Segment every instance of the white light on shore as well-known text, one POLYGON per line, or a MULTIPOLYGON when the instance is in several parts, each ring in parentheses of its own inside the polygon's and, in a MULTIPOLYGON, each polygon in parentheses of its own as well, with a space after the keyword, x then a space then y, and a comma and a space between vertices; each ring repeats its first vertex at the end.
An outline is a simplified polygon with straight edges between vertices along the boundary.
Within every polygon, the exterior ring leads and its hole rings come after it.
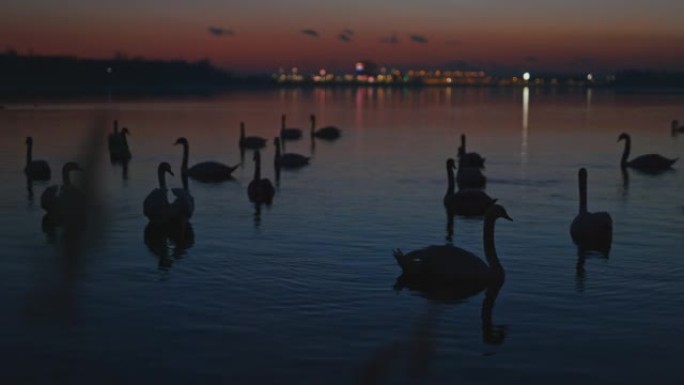
POLYGON ((522 76, 523 80, 528 81, 530 78, 530 74, 529 72, 525 72, 522 76))

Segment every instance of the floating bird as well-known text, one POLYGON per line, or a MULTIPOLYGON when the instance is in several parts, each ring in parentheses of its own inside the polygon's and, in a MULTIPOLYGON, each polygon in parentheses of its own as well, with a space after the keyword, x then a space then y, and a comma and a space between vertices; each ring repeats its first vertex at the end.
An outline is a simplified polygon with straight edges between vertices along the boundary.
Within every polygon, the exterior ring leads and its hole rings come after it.
POLYGON ((205 161, 188 168, 189 146, 187 139, 184 137, 180 137, 174 144, 176 145, 181 144, 183 147, 183 158, 181 168, 181 173, 189 175, 192 178, 201 182, 220 182, 232 179, 232 173, 241 165, 239 164, 231 167, 214 161, 205 161))
POLYGON ((341 135, 341 130, 334 126, 326 126, 321 128, 317 130, 315 129, 316 125, 316 118, 314 114, 310 114, 311 126, 311 138, 317 138, 327 140, 333 140, 338 139, 341 135))
POLYGON ((474 167, 483 168, 485 160, 480 154, 474 152, 466 153, 466 137, 463 133, 460 138, 461 140, 461 144, 458 149, 459 165, 462 163, 465 167, 474 167))
POLYGON ((26 165, 24 169, 26 176, 33 180, 49 180, 51 176, 51 170, 48 163, 44 160, 32 160, 32 153, 33 141, 32 137, 27 137, 25 142, 27 146, 26 165))
POLYGON ((280 138, 276 137, 274 139, 274 144, 276 149, 275 153, 274 162, 275 167, 279 169, 279 167, 292 169, 293 168, 300 168, 305 166, 309 164, 310 158, 299 154, 293 153, 287 153, 281 154, 281 145, 280 138))
POLYGON ((655 172, 670 169, 673 164, 679 159, 677 158, 673 159, 669 159, 657 154, 648 154, 639 156, 629 161, 627 160, 629 156, 631 147, 631 138, 627 133, 623 133, 619 136, 618 141, 625 140, 625 144, 623 154, 621 160, 621 167, 629 167, 648 172, 655 172))
POLYGON ((486 210, 494 204, 497 200, 490 197, 481 190, 473 189, 464 189, 454 192, 455 186, 453 169, 455 168, 455 162, 453 158, 449 158, 446 163, 448 179, 448 184, 447 191, 443 200, 445 207, 449 213, 465 216, 480 216, 485 214, 486 210))
POLYGON ((41 206, 46 212, 46 216, 52 225, 63 225, 68 226, 85 224, 85 197, 83 193, 71 183, 70 173, 73 171, 83 171, 76 162, 67 162, 62 169, 62 186, 54 185, 45 189, 41 196, 41 206))
POLYGON ((448 283, 461 291, 463 295, 468 296, 478 292, 491 285, 503 282, 505 278, 505 273, 497 255, 494 242, 494 227, 497 217, 512 220, 501 205, 495 204, 485 213, 483 229, 483 242, 487 264, 474 254, 466 250, 450 245, 434 245, 404 254, 398 249, 393 253, 397 262, 402 269, 403 280, 425 280, 448 283))
POLYGON ((459 158, 459 165, 456 177, 457 184, 460 189, 475 188, 473 189, 484 188, 486 184, 486 178, 479 167, 463 166, 463 158, 459 158))
POLYGON ((281 123, 280 136, 282 140, 294 140, 302 138, 302 130, 298 128, 286 128, 286 115, 282 113, 281 118, 281 123))
POLYGON ((143 212, 150 222, 160 225, 168 225, 181 224, 186 222, 188 218, 188 209, 186 201, 174 202, 174 204, 169 203, 167 195, 167 187, 165 177, 166 173, 173 175, 170 164, 166 162, 161 162, 158 166, 157 170, 159 187, 151 191, 145 199, 143 203, 143 212))
POLYGON ((255 136, 245 136, 245 129, 244 122, 240 122, 240 132, 239 147, 249 149, 260 149, 265 147, 267 140, 263 138, 255 136))
POLYGON ((671 123, 672 136, 673 135, 675 135, 679 133, 684 133, 684 125, 681 125, 680 127, 678 120, 673 120, 671 123))
POLYGON ((255 163, 255 168, 253 180, 248 184, 248 196, 250 201, 257 204, 265 203, 271 205, 275 191, 275 190, 270 180, 266 178, 261 178, 261 159, 260 152, 256 149, 253 159, 255 163))
POLYGON ((113 129, 112 133, 109 134, 108 139, 108 149, 110 153, 110 155, 118 144, 119 139, 120 141, 119 134, 118 120, 114 120, 113 123, 113 129))
POLYGON ((589 213, 587 207, 587 172, 585 168, 580 168, 578 174, 579 196, 579 211, 577 215, 571 223, 570 231, 573 242, 577 245, 579 250, 586 251, 592 250, 601 252, 602 254, 607 255, 611 247, 612 237, 612 217, 606 212, 589 213))
POLYGON ((110 140, 108 144, 109 145, 110 159, 113 162, 126 162, 130 160, 132 156, 129 147, 127 139, 127 135, 130 135, 130 132, 126 126, 117 134, 110 134, 110 140), (115 135, 112 139, 111 135, 115 135))

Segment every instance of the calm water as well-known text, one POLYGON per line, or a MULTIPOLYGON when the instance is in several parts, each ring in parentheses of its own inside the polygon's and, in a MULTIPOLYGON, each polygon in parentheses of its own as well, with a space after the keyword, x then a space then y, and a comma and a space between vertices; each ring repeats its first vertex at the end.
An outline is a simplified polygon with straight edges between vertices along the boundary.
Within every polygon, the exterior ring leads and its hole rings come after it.
MULTIPOLYGON (((630 171, 626 181, 618 166, 623 144, 615 142, 622 131, 632 134, 634 155, 655 152, 671 157, 684 156, 684 137, 669 136, 670 119, 684 120, 684 95, 618 94, 611 91, 563 92, 518 89, 420 90, 292 90, 240 92, 212 99, 12 104, 0 111, 0 169, 4 185, 0 193, 0 279, 2 383, 318 383, 353 384, 385 375, 391 383, 406 383, 412 378, 422 383, 628 383, 681 383, 684 306, 684 181, 681 160, 674 171, 654 177, 630 171), (434 302, 416 292, 392 290, 400 270, 390 253, 395 247, 406 251, 447 241, 442 198, 446 188, 445 159, 456 155, 460 133, 468 134, 468 149, 486 156, 487 192, 505 206, 515 222, 497 222, 496 246, 508 276, 493 308, 493 322, 506 336, 498 346, 484 343, 481 314, 484 293, 456 303, 434 302), (173 144, 179 135, 189 138, 191 163, 212 159, 232 165, 241 161, 237 146, 240 120, 245 120, 248 134, 274 137, 282 112, 288 113, 288 126, 308 127, 308 114, 316 113, 320 125, 335 124, 345 131, 335 143, 318 142, 313 152, 309 139, 287 143, 286 150, 314 156, 309 168, 282 173, 273 206, 256 214, 245 193, 254 168, 248 151, 234 181, 221 184, 190 183, 196 203, 193 246, 183 250, 169 246, 152 250, 144 241, 143 199, 156 185, 156 165, 168 160, 178 172, 182 150, 173 144), (42 233, 40 195, 47 185, 59 183, 62 163, 83 157, 86 148, 102 150, 112 118, 133 132, 129 140, 133 156, 125 181, 120 166, 110 165, 102 151, 98 162, 80 162, 101 175, 100 195, 93 203, 94 222, 84 251, 76 255, 64 255, 62 240, 42 233), (593 256, 586 261, 584 276, 576 273, 577 258, 568 230, 577 209, 577 168, 589 169, 589 210, 610 212, 614 221, 614 243, 609 259, 593 256), (54 172, 50 183, 33 183, 34 199, 30 200, 23 170, 26 135, 34 136, 34 157, 48 160, 54 172), (88 132, 99 134, 99 141, 86 141, 88 132)), ((456 218, 453 243, 482 256, 482 220, 456 218)), ((265 176, 274 179, 272 144, 263 153, 265 176)), ((178 176, 168 180, 172 188, 181 185, 178 176)))

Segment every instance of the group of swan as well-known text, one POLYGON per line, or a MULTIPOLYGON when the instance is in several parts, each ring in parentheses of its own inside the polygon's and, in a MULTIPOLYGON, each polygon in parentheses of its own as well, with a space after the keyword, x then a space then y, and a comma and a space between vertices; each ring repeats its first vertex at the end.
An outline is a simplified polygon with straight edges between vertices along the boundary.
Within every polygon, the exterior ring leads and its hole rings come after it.
MULTIPOLYGON (((143 203, 143 214, 149 219, 150 223, 161 226, 172 226, 179 225, 184 226, 191 217, 194 211, 194 200, 189 192, 184 182, 184 188, 174 188, 170 190, 177 198, 170 204, 167 194, 166 174, 174 175, 168 162, 162 162, 158 164, 157 172, 159 187, 151 191, 145 199, 143 203)), ((181 177, 183 178, 182 172, 181 170, 181 177)))
POLYGON ((443 200, 444 206, 450 214, 466 216, 480 216, 484 214, 488 208, 496 202, 496 199, 493 199, 480 189, 460 189, 455 193, 455 186, 453 169, 455 168, 455 159, 449 158, 446 163, 448 183, 447 190, 443 200))

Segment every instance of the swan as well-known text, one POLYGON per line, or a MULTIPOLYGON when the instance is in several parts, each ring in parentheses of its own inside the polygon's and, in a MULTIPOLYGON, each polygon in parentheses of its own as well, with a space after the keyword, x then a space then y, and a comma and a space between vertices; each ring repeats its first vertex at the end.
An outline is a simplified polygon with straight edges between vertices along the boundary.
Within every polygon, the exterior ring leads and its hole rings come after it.
POLYGON ((481 190, 471 189, 465 189, 454 192, 455 186, 453 169, 455 168, 455 162, 453 158, 449 158, 446 163, 448 179, 448 184, 447 191, 444 197, 443 202, 446 209, 451 213, 464 216, 479 216, 484 215, 487 209, 497 201, 489 196, 481 190))
POLYGON ((279 137, 274 137, 274 143, 276 150, 274 160, 274 164, 276 168, 282 167, 283 168, 298 168, 303 167, 309 164, 310 158, 299 154, 293 153, 287 153, 281 154, 281 143, 279 137))
POLYGON ((479 167, 465 166, 464 167, 463 158, 459 158, 459 165, 456 177, 457 184, 460 189, 473 188, 477 189, 480 188, 484 188, 486 184, 486 178, 479 167))
POLYGON ((41 196, 41 206, 52 224, 58 225, 83 224, 85 216, 85 196, 79 189, 72 185, 70 175, 71 171, 83 171, 76 162, 67 162, 62 169, 62 186, 54 185, 49 187, 44 190, 41 196))
POLYGON ((678 158, 670 159, 664 157, 658 154, 648 154, 637 157, 629 161, 627 160, 629 156, 631 147, 631 138, 628 133, 623 133, 619 136, 618 141, 625 140, 625 145, 621 160, 621 167, 629 167, 645 171, 660 171, 670 169, 673 164, 678 160, 678 158))
POLYGON ((681 125, 680 127, 678 120, 673 120, 671 123, 671 125, 672 135, 676 135, 678 133, 684 133, 684 125, 681 125))
POLYGON ((311 138, 318 138, 328 140, 333 140, 338 139, 341 135, 341 130, 334 126, 326 126, 321 128, 317 130, 315 129, 316 125, 316 118, 314 114, 310 114, 311 126, 311 138))
POLYGON ((110 142, 110 148, 109 146, 110 156, 110 160, 114 162, 118 161, 125 162, 131 159, 131 154, 128 143, 127 139, 127 135, 130 135, 130 132, 127 127, 124 127, 114 138, 113 142, 110 142))
POLYGON ((466 152, 466 137, 463 133, 460 138, 461 140, 461 144, 458 150, 459 163, 462 162, 464 166, 469 167, 474 167, 483 168, 485 160, 482 156, 477 153, 473 152, 469 153, 466 152))
POLYGON ((302 138, 302 130, 298 128, 286 128, 286 115, 282 113, 281 118, 281 122, 280 137, 284 140, 294 140, 302 138))
POLYGON ((202 162, 188 168, 189 146, 187 139, 185 137, 181 137, 173 144, 177 145, 181 144, 183 147, 183 158, 181 168, 181 173, 189 175, 192 178, 202 182, 219 182, 232 179, 232 172, 238 168, 240 164, 231 167, 217 162, 211 161, 202 162))
POLYGON ((167 189, 165 177, 166 172, 174 176, 170 164, 166 162, 161 162, 158 166, 157 172, 158 176, 159 187, 151 191, 145 199, 143 203, 143 214, 152 222, 159 225, 165 225, 177 223, 183 223, 187 221, 187 208, 180 204, 170 204, 167 197, 167 189))
POLYGON ((402 270, 402 275, 405 280, 426 280, 432 282, 439 282, 450 283, 466 294, 474 294, 495 283, 503 282, 505 278, 505 273, 497 255, 494 242, 494 227, 497 217, 512 220, 503 207, 499 204, 495 204, 485 213, 483 229, 483 243, 487 264, 474 254, 466 250, 450 245, 434 245, 404 254, 398 249, 392 253, 402 270))
POLYGON ((267 140, 263 138, 255 136, 251 136, 245 137, 245 129, 244 122, 240 122, 240 133, 239 146, 240 148, 255 149, 260 149, 265 147, 267 140))
POLYGON ((27 137, 25 142, 27 146, 26 163, 24 170, 25 175, 33 180, 49 180, 51 177, 51 170, 48 163, 44 160, 32 160, 32 152, 33 140, 31 136, 27 137))
POLYGON ((579 211, 577 215, 571 223, 570 231, 573 242, 577 245, 579 249, 584 251, 589 250, 600 251, 606 256, 610 250, 612 239, 612 217, 606 212, 589 213, 587 207, 587 172, 585 168, 580 168, 578 173, 579 195, 579 211))
POLYGON ((114 120, 113 123, 113 132, 109 134, 108 139, 108 147, 110 154, 117 145, 118 140, 119 142, 119 135, 118 120, 114 120))
POLYGON ((270 180, 266 178, 261 178, 261 158, 259 150, 256 150, 253 157, 255 164, 255 168, 253 180, 248 184, 248 196, 250 201, 258 204, 262 203, 271 204, 275 193, 275 190, 270 180))

